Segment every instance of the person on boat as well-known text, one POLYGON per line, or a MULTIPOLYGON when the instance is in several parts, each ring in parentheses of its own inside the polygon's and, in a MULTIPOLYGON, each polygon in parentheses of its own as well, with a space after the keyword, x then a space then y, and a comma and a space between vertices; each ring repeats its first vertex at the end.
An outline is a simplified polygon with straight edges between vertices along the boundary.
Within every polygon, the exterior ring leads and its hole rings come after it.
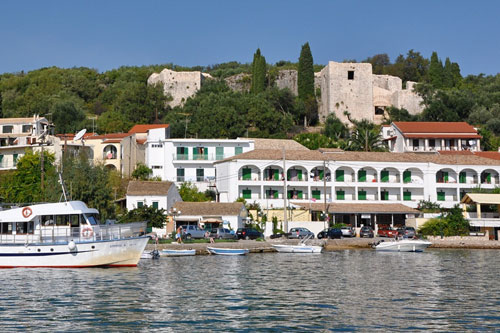
POLYGON ((182 240, 182 228, 179 226, 177 229, 176 235, 176 239, 177 243, 181 244, 183 243, 182 240))

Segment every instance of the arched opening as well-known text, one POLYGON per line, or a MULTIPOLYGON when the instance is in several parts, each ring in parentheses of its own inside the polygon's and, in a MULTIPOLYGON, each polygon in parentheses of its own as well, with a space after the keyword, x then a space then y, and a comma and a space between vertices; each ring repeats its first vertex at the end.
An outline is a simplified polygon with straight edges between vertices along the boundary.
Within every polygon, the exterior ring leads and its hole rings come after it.
POLYGON ((104 148, 103 153, 103 159, 116 159, 117 157, 117 148, 113 145, 108 145, 104 148))

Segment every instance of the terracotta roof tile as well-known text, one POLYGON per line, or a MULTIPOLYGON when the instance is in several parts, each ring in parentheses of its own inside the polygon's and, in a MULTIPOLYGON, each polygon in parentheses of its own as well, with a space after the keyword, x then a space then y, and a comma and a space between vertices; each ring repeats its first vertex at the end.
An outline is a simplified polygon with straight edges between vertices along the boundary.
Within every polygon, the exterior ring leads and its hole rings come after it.
POLYGON ((248 140, 254 141, 254 149, 283 149, 283 146, 287 150, 310 150, 301 144, 294 140, 280 139, 268 139, 256 138, 252 138, 248 140))
POLYGON ((403 134, 418 133, 423 133, 427 134, 432 133, 461 133, 478 134, 474 127, 470 125, 465 122, 392 122, 403 134))
POLYGON ((167 195, 170 188, 173 184, 172 182, 164 181, 136 181, 134 180, 129 182, 127 189, 127 195, 138 196, 163 195, 167 195))
POLYGON ((233 215, 239 215, 242 209, 244 209, 244 204, 240 202, 230 203, 208 202, 179 202, 181 201, 175 203, 173 207, 177 209, 177 211, 181 211, 181 215, 195 215, 210 216, 233 215))
POLYGON ((500 152, 494 151, 485 151, 483 152, 474 152, 474 156, 475 155, 482 157, 491 159, 500 160, 500 152))
POLYGON ((128 132, 129 134, 140 133, 147 133, 148 130, 160 128, 168 128, 169 126, 169 124, 136 124, 138 125, 134 125, 128 132))
POLYGON ((122 139, 131 135, 128 133, 109 133, 111 134, 99 135, 98 135, 86 137, 86 140, 97 140, 116 139, 122 139))
MULTIPOLYGON (((405 213, 412 213, 416 214, 421 213, 417 210, 402 204, 396 203, 335 203, 327 203, 327 209, 329 213, 405 213)), ((303 202, 291 202, 295 205, 297 205, 307 209, 311 208, 311 210, 318 211, 324 211, 324 203, 311 203, 311 204, 303 202)))

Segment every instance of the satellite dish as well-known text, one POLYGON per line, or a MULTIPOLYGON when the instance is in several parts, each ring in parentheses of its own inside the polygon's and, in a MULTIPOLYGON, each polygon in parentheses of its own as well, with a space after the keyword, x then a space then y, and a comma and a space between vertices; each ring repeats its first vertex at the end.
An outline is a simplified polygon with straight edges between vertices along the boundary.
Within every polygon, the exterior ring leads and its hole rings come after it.
POLYGON ((81 139, 82 139, 85 134, 87 130, 85 128, 81 130, 75 135, 75 136, 73 140, 73 141, 77 141, 81 139))

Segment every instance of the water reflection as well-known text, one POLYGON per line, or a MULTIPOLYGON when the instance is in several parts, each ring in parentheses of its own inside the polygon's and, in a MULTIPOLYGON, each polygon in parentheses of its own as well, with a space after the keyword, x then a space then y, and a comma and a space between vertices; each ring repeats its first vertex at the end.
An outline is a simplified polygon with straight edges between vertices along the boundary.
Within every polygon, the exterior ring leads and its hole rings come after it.
POLYGON ((498 330, 500 326, 499 306, 500 294, 495 287, 499 264, 497 252, 486 250, 429 250, 423 253, 379 253, 367 250, 327 252, 319 255, 275 254, 254 254, 242 257, 206 256, 201 257, 169 258, 141 262, 139 268, 123 269, 22 269, 0 270, 0 276, 5 282, 3 292, 0 296, 0 325, 5 331, 24 330, 50 331, 59 330, 157 330, 248 331, 337 330, 385 331, 422 330, 458 331, 469 330, 498 330))

